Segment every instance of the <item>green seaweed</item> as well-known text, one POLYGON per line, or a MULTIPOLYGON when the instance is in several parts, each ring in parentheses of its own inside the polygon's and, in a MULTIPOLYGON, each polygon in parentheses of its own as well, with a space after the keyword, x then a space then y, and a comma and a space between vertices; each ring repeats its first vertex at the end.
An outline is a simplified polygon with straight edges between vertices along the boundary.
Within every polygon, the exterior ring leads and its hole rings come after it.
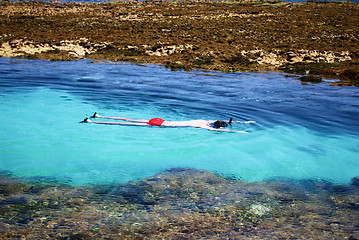
POLYGON ((338 64, 334 63, 309 63, 299 62, 297 63, 293 63, 285 64, 279 67, 279 70, 289 73, 302 74, 309 74, 318 75, 325 69, 331 69, 338 66, 338 64))
POLYGON ((308 82, 313 83, 320 83, 322 82, 322 78, 318 76, 310 75, 306 75, 301 77, 300 76, 299 80, 306 83, 308 82))

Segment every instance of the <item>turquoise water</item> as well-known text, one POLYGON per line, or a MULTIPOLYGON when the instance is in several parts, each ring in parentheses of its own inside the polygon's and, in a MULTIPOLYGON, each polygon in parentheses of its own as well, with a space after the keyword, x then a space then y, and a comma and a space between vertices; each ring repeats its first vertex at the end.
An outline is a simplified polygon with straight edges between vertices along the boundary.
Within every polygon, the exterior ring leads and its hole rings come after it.
POLYGON ((0 128, 0 170, 10 172, 16 176, 30 178, 51 178, 74 185, 112 183, 125 183, 145 178, 174 167, 190 167, 209 170, 224 176, 249 181, 260 181, 280 177, 299 179, 322 179, 340 183, 349 183, 351 178, 359 175, 359 89, 354 87, 333 87, 327 82, 315 85, 303 85, 295 78, 289 78, 277 73, 243 73, 229 74, 199 71, 185 72, 174 72, 159 66, 151 65, 143 66, 132 64, 95 63, 85 60, 70 62, 56 62, 0 58, 0 108, 2 114, 0 128), (250 134, 212 132, 203 129, 183 128, 137 127, 84 124, 78 122, 89 116, 95 111, 102 115, 147 119, 159 117, 169 120, 214 119, 228 119, 232 116, 236 121, 252 120, 257 122, 252 124, 235 123, 231 129, 248 131, 250 134))

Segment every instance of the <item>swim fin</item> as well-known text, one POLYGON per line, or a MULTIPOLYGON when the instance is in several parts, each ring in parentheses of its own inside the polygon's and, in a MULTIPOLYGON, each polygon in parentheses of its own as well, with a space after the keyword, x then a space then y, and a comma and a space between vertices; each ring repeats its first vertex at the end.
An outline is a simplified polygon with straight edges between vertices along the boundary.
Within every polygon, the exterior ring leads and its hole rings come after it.
POLYGON ((83 119, 85 120, 78 122, 81 123, 85 123, 89 122, 89 119, 87 118, 83 119))

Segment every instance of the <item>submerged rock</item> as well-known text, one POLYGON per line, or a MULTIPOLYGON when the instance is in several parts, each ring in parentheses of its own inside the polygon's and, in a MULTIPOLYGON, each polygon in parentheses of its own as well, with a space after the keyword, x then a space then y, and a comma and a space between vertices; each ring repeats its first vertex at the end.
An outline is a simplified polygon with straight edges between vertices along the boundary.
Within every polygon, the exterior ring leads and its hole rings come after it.
POLYGON ((311 83, 318 83, 322 82, 322 78, 317 76, 311 75, 305 75, 307 76, 303 76, 299 78, 300 81, 306 83, 310 82, 311 83))
POLYGON ((250 212, 256 215, 262 216, 269 213, 271 210, 270 208, 265 206, 266 205, 258 204, 252 204, 250 207, 250 212))
POLYGON ((352 179, 352 185, 355 185, 353 186, 359 187, 359 177, 355 177, 353 178, 352 179))
POLYGON ((53 181, 45 185, 41 183, 41 191, 30 191, 34 186, 37 190, 36 183, 14 178, 8 175, 0 177, 0 239, 12 239, 20 237, 35 239, 135 239, 218 239, 222 238, 243 239, 262 238, 266 239, 281 238, 315 239, 319 236, 329 239, 352 238, 358 238, 357 229, 359 222, 357 218, 359 189, 354 185, 336 185, 321 181, 308 180, 302 181, 286 179, 278 179, 271 181, 249 183, 231 178, 225 178, 208 171, 188 168, 173 168, 140 181, 121 185, 82 186, 76 187, 57 183, 53 181), (336 191, 335 188, 345 189, 347 191, 336 191))

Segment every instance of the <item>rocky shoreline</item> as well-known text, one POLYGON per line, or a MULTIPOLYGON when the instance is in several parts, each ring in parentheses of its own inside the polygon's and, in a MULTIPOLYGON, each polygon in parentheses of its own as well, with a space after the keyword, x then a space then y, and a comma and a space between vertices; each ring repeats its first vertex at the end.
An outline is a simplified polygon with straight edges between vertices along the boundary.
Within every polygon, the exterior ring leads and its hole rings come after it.
POLYGON ((0 57, 21 57, 51 60, 71 60, 84 58, 161 64, 174 70, 206 69, 226 72, 270 70, 340 79, 336 85, 359 86, 359 4, 347 2, 324 2, 290 3, 271 1, 240 1, 238 2, 113 2, 105 4, 22 2, 0 2, 0 57))

